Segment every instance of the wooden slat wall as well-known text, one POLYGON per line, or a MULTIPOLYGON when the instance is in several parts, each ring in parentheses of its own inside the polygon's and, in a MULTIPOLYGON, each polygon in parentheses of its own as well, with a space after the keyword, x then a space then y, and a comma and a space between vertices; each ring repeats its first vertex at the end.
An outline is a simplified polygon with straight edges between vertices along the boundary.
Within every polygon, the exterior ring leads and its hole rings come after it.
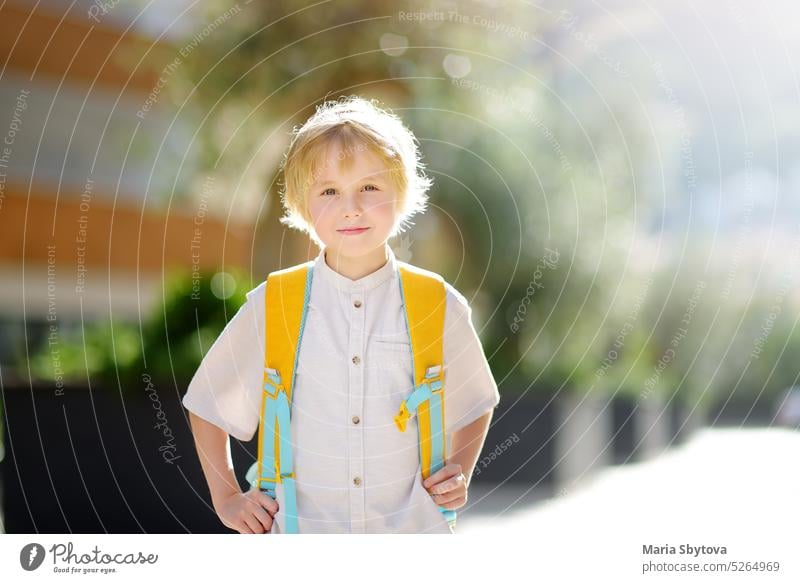
POLYGON ((196 214, 173 212, 167 215, 159 211, 142 212, 141 208, 118 202, 115 209, 110 204, 111 196, 94 193, 88 207, 81 210, 79 193, 62 193, 56 209, 56 198, 48 191, 34 191, 28 197, 27 186, 8 184, 0 213, 0 262, 17 264, 21 262, 46 263, 48 245, 56 245, 61 260, 72 257, 77 262, 79 222, 82 216, 86 216, 86 265, 102 266, 112 271, 121 270, 145 274, 160 275, 162 267, 192 267, 192 241, 200 228, 197 264, 204 269, 216 268, 224 265, 246 267, 250 265, 251 244, 254 226, 237 223, 230 224, 227 229, 223 221, 205 215, 201 225, 195 225, 196 214))
MULTIPOLYGON (((153 41, 130 33, 122 35, 123 31, 95 23, 84 14, 74 12, 63 20, 61 15, 31 6, 5 2, 0 9, 0 62, 10 69, 30 75, 35 79, 41 76, 53 77, 82 85, 89 85, 96 79, 95 85, 147 94, 151 91, 158 78, 156 58, 149 60, 150 65, 131 71, 130 66, 122 64, 122 58, 128 63, 135 63, 149 51, 155 58, 159 51, 153 41)), ((64 4, 65 11, 69 4, 64 4)))

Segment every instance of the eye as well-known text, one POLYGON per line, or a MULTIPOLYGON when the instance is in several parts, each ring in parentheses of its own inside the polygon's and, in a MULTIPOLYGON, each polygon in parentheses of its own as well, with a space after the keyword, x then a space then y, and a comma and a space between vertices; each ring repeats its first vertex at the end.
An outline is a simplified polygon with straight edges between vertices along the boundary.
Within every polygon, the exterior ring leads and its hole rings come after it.
POLYGON ((364 188, 370 188, 370 187, 376 190, 379 190, 378 187, 373 184, 367 184, 369 185, 365 185, 364 188))
POLYGON ((335 192, 336 192, 334 188, 328 188, 321 192, 322 197, 323 196, 327 196, 329 192, 335 194, 335 192))

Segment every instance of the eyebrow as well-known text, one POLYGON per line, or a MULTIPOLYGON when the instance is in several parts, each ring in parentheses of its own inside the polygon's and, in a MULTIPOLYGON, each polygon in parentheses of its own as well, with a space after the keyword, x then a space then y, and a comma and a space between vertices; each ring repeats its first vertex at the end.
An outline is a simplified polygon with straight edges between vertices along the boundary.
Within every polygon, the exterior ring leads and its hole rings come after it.
MULTIPOLYGON (((384 180, 384 178, 380 175, 385 174, 385 171, 379 171, 364 177, 357 182, 361 182, 369 180, 384 180)), ((316 187, 321 187, 333 184, 335 186, 336 182, 331 180, 327 180, 320 183, 315 183, 316 187)))

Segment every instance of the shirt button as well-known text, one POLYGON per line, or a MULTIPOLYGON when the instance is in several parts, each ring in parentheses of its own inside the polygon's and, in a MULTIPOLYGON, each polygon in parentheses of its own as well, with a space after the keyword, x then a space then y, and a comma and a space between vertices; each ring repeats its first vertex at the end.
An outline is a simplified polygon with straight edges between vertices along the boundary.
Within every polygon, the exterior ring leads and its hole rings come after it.
POLYGON ((357 365, 360 363, 360 359, 358 355, 354 356, 353 355, 352 362, 357 365))
POLYGON ((357 424, 360 422, 360 418, 357 416, 353 416, 352 419, 353 424, 357 424))
POLYGON ((357 308, 359 308, 362 306, 362 302, 359 300, 355 300, 353 305, 357 308))
POLYGON ((354 485, 356 486, 360 486, 361 482, 361 478, 359 477, 355 477, 353 480, 354 485))

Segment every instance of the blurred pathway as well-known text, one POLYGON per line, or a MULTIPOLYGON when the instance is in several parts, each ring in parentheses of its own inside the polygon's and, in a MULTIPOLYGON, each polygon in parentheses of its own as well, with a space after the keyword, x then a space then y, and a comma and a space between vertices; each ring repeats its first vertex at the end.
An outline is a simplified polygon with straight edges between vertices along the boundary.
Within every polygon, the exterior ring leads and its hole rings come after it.
MULTIPOLYGON (((727 560, 780 560, 797 575, 800 569, 789 564, 796 562, 797 526, 800 522, 800 432, 775 428, 741 429, 701 429, 687 442, 649 461, 606 468, 580 486, 560 497, 543 500, 541 494, 530 493, 522 503, 514 503, 525 489, 517 486, 501 486, 492 492, 490 486, 477 483, 470 489, 471 508, 459 518, 458 534, 495 534, 503 540, 525 537, 533 551, 580 558, 596 548, 606 548, 597 557, 607 556, 609 566, 619 565, 620 573, 638 574, 629 580, 640 580, 643 561, 660 558, 642 555, 642 544, 667 545, 728 545, 727 560), (795 548, 790 557, 780 545, 784 539, 795 548)), ((776 581, 784 579, 769 573, 716 574, 718 581, 734 576, 746 581, 776 581)), ((685 560, 672 555, 667 561, 685 560)), ((718 558, 699 557, 706 561, 718 558)))

